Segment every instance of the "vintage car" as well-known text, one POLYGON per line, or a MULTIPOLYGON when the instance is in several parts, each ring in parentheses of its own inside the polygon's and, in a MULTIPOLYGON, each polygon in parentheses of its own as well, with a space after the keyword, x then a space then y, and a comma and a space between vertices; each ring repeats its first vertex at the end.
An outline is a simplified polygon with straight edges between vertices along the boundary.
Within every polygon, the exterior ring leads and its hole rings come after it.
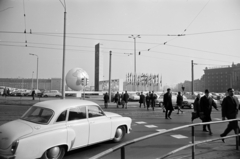
MULTIPOLYGON (((183 95, 183 102, 181 108, 187 108, 185 107, 192 109, 193 109, 194 100, 192 99, 187 99, 186 96, 183 95)), ((159 95, 161 96, 155 100, 157 106, 158 104, 160 108, 161 107, 163 106, 163 98, 164 94, 161 94, 163 95, 159 95)), ((172 95, 172 103, 175 109, 177 109, 177 103, 176 105, 177 95, 172 95)))
POLYGON ((84 100, 74 99, 64 99, 60 100, 51 100, 37 103, 30 107, 21 118, 7 123, 0 126, 0 159, 34 159, 38 158, 45 159, 62 159, 66 152, 69 151, 104 141, 111 140, 114 142, 119 142, 122 140, 126 133, 130 133, 132 120, 128 117, 123 117, 117 114, 103 111, 100 106, 93 102, 84 100))

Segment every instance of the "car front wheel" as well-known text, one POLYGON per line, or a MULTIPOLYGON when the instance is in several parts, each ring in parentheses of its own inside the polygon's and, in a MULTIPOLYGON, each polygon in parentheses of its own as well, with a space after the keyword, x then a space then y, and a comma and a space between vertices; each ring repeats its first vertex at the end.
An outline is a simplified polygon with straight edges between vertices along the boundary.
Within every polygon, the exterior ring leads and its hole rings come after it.
POLYGON ((53 147, 44 152, 44 153, 41 159, 63 159, 63 158, 65 154, 65 148, 62 146, 58 147, 58 146, 54 147, 53 147))
POLYGON ((121 126, 117 128, 116 131, 113 141, 114 142, 116 143, 121 141, 125 135, 126 131, 125 127, 123 126, 121 126))

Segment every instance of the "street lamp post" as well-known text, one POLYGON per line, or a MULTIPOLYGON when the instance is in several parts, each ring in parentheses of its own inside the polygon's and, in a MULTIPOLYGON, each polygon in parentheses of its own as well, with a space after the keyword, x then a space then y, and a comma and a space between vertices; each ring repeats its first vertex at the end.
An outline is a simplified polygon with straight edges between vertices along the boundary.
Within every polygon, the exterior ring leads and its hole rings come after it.
POLYGON ((137 36, 132 35, 130 36, 129 37, 129 38, 133 38, 134 40, 134 91, 137 91, 135 90, 136 88, 136 38, 141 38, 140 35, 135 35, 137 36))
POLYGON ((37 82, 37 91, 38 89, 38 59, 39 61, 38 55, 31 53, 28 54, 30 55, 38 57, 37 58, 37 76, 36 74, 37 82))

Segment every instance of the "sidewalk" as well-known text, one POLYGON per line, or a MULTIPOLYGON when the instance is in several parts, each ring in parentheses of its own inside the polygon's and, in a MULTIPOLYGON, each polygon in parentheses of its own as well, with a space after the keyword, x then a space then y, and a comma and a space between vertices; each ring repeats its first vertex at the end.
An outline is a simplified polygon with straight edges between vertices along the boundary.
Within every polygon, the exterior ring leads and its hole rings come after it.
MULTIPOLYGON (((201 144, 197 145, 195 148, 195 159, 240 159, 240 147, 239 145, 239 150, 236 150, 236 142, 235 138, 225 139, 225 143, 222 143, 222 141, 218 141, 201 144)), ((192 159, 191 148, 189 149, 183 150, 183 151, 176 154, 168 157, 168 159, 192 159)))

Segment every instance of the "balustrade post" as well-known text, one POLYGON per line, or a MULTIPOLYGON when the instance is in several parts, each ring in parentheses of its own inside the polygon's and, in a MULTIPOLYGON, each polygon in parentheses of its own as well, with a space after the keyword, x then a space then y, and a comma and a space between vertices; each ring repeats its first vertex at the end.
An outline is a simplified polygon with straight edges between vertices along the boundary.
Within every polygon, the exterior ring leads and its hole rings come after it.
POLYGON ((194 126, 191 127, 192 133, 192 145, 193 143, 192 150, 192 159, 195 159, 195 144, 194 146, 195 142, 195 137, 194 130, 194 126))
POLYGON ((121 147, 121 159, 125 159, 125 146, 123 147, 121 147))
MULTIPOLYGON (((240 136, 236 136, 236 150, 239 150, 239 140, 240 136)), ((239 135, 239 130, 237 126, 236 130, 236 134, 239 135)), ((238 121, 236 121, 237 123, 238 126, 238 121)))

